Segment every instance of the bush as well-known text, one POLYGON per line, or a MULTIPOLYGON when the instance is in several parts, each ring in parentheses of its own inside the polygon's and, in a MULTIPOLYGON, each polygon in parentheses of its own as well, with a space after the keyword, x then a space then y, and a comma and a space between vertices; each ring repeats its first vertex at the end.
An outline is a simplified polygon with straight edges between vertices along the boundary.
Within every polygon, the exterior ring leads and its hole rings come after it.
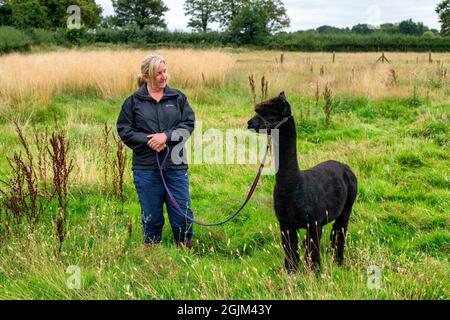
POLYGON ((55 42, 55 32, 49 30, 41 29, 33 29, 30 31, 30 35, 33 41, 33 44, 37 45, 50 44, 54 44, 55 42))
POLYGON ((30 37, 21 31, 16 29, 12 27, 0 27, 0 53, 6 53, 14 51, 25 51, 29 49, 33 41, 30 37))
POLYGON ((351 51, 355 52, 362 51, 420 51, 424 52, 428 51, 441 52, 445 52, 450 50, 450 43, 449 38, 433 37, 411 36, 395 34, 393 35, 376 32, 368 35, 352 34, 320 34, 316 32, 295 32, 291 33, 281 33, 268 37, 263 46, 269 49, 292 51, 330 51, 342 52, 351 51))
POLYGON ((101 28, 102 29, 97 29, 94 36, 95 36, 95 42, 106 43, 111 43, 116 44, 123 43, 127 43, 127 39, 125 33, 120 30, 113 29, 109 29, 101 28))
POLYGON ((82 29, 61 29, 55 32, 39 29, 32 30, 30 34, 32 42, 18 30, 8 27, 1 32, 1 38, 7 38, 7 40, 0 40, 4 43, 17 43, 22 45, 0 45, 0 52, 4 52, 16 50, 22 50, 31 44, 53 44, 65 46, 77 46, 96 43, 127 44, 139 47, 153 47, 157 46, 174 47, 188 47, 203 48, 233 46, 251 46, 255 49, 262 49, 290 51, 364 52, 377 51, 385 51, 446 52, 450 51, 450 43, 449 38, 428 34, 421 36, 413 36, 376 32, 366 35, 351 33, 323 33, 307 31, 289 32, 291 33, 281 32, 276 34, 256 37, 244 35, 239 32, 178 32, 158 31, 151 28, 140 29, 134 26, 129 26, 122 29, 115 29, 101 28, 93 30, 82 29), (8 36, 12 32, 18 33, 21 35, 8 36))
POLYGON ((150 28, 140 30, 140 29, 133 27, 129 27, 120 30, 116 29, 97 29, 93 35, 93 41, 96 42, 120 44, 118 43, 132 44, 140 46, 158 45, 175 46, 212 47, 219 47, 230 43, 230 37, 228 33, 224 32, 209 32, 205 33, 195 32, 191 33, 183 32, 177 32, 157 31, 150 28))
POLYGON ((437 35, 431 31, 427 31, 425 32, 424 32, 422 36, 426 38, 436 38, 439 36, 437 35))
POLYGON ((59 29, 55 34, 55 40, 56 44, 69 47, 75 45, 75 46, 84 45, 95 41, 95 32, 90 33, 83 27, 79 29, 59 29))

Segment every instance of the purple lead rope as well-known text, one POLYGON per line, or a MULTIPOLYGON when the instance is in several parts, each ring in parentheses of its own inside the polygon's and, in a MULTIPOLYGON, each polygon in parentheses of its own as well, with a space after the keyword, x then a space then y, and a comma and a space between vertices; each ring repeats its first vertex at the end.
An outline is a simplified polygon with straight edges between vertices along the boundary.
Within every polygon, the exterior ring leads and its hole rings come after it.
MULTIPOLYGON (((164 187, 170 198, 172 202, 180 214, 193 223, 198 225, 207 227, 218 226, 222 225, 230 221, 236 217, 245 206, 251 198, 255 190, 258 183, 267 158, 268 153, 269 149, 269 144, 267 144, 265 154, 260 166, 257 174, 248 193, 246 198, 240 208, 233 214, 225 220, 221 222, 211 224, 203 223, 194 219, 190 217, 185 213, 181 212, 180 206, 179 206, 174 197, 170 191, 168 187, 163 174, 163 170, 159 158, 159 153, 156 153, 157 162, 161 177, 164 187)), ((165 163, 170 152, 170 149, 167 145, 167 153, 163 160, 163 164, 165 163)))

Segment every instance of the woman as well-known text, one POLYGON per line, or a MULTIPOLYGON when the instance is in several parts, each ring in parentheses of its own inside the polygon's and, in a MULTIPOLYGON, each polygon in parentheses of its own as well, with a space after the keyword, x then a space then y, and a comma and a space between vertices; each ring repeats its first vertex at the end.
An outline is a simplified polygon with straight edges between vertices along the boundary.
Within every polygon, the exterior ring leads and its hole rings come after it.
POLYGON ((141 206, 144 243, 149 246, 160 242, 164 223, 163 208, 165 202, 177 246, 192 247, 192 223, 186 216, 193 218, 190 203, 188 172, 188 166, 180 144, 184 144, 194 129, 195 115, 183 93, 166 85, 168 81, 167 65, 163 57, 156 55, 151 55, 144 59, 141 66, 140 87, 135 93, 126 99, 122 107, 117 123, 118 133, 124 143, 133 150, 133 157, 132 166, 134 182, 141 206), (163 173, 169 189, 180 207, 180 211, 175 207, 164 187, 157 164, 157 155, 164 167, 163 173), (167 160, 162 163, 168 152, 167 160))

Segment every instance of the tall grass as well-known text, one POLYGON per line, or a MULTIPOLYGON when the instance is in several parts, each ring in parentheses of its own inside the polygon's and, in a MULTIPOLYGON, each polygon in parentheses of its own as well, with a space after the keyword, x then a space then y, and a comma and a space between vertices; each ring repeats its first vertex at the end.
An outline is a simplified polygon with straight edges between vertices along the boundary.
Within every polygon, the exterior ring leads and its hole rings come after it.
MULTIPOLYGON (((288 53, 283 56, 283 65, 274 61, 275 52, 264 52, 251 65, 244 62, 251 60, 252 54, 244 53, 233 55, 219 51, 173 50, 158 50, 167 57, 172 84, 203 95, 204 87, 221 87, 228 77, 240 82, 246 82, 247 75, 254 74, 257 78, 264 76, 272 84, 270 94, 275 94, 282 90, 308 95, 314 94, 316 82, 323 88, 327 82, 332 86, 336 94, 349 94, 364 95, 376 99, 391 97, 407 98, 416 82, 423 84, 423 94, 435 97, 443 91, 434 90, 436 86, 445 87, 449 85, 448 67, 450 59, 446 54, 433 54, 437 65, 426 63, 428 55, 424 53, 391 53, 387 54, 392 64, 377 63, 378 53, 342 53, 338 55, 339 62, 334 64, 326 53, 288 53)), ((87 51, 77 50, 63 50, 55 52, 28 55, 12 54, 0 57, 0 107, 32 104, 47 105, 52 97, 64 93, 93 93, 102 98, 118 98, 130 93, 136 88, 136 80, 142 58, 151 52, 140 50, 119 51, 105 50, 87 51)))
MULTIPOLYGON (((237 55, 237 68, 241 74, 240 81, 246 81, 245 77, 252 73, 256 78, 264 74, 271 85, 270 95, 274 95, 282 90, 307 96, 314 95, 317 82, 322 89, 327 83, 332 87, 335 94, 362 95, 372 99, 381 99, 389 97, 408 98, 416 82, 421 83, 421 91, 424 96, 428 93, 431 98, 443 99, 442 90, 434 90, 433 84, 439 80, 443 87, 449 87, 450 77, 439 78, 438 74, 446 74, 445 71, 439 73, 440 68, 433 64, 428 64, 428 53, 385 53, 392 63, 377 63, 379 53, 337 53, 337 62, 333 63, 328 53, 303 53, 293 52, 285 53, 283 66, 272 61, 277 52, 262 52, 257 59, 252 60, 253 53, 244 52, 237 55), (396 73, 397 85, 391 86, 392 74, 392 68, 396 73), (246 62, 253 60, 252 65, 246 62)), ((450 58, 449 54, 434 54, 435 59, 440 60, 444 67, 450 65, 450 58)))
MULTIPOLYGON (((98 96, 106 99, 121 97, 134 91, 137 85, 137 77, 140 71, 140 64, 144 57, 152 52, 139 50, 122 51, 102 50, 97 51, 67 50, 53 52, 28 55, 13 54, 0 57, 0 107, 21 105, 32 103, 47 105, 53 96, 66 93, 77 93, 81 94, 94 93, 98 96)), ((165 56, 169 66, 169 71, 172 83, 189 87, 195 87, 205 82, 219 86, 223 84, 225 75, 233 65, 233 58, 228 54, 218 51, 211 51, 203 52, 191 50, 158 50, 165 56)))

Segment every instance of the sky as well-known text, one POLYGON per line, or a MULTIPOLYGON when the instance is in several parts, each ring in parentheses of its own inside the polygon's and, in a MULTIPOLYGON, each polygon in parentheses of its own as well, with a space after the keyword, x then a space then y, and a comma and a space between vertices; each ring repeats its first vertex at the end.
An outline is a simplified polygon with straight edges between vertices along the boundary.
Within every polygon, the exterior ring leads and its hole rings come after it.
MULTIPOLYGON (((290 31, 304 30, 316 28, 322 25, 330 25, 338 27, 350 27, 359 23, 365 23, 377 26, 383 23, 389 22, 396 23, 411 18, 415 21, 423 22, 425 25, 439 30, 440 26, 435 9, 437 5, 441 0, 328 0, 284 0, 286 11, 291 20, 291 26, 285 30, 290 31)), ((185 16, 183 8, 184 0, 163 0, 170 10, 165 15, 165 19, 169 30, 189 30, 186 26, 189 18, 185 16)), ((104 8, 103 15, 112 15, 114 11, 112 5, 111 0, 95 0, 104 8)))

